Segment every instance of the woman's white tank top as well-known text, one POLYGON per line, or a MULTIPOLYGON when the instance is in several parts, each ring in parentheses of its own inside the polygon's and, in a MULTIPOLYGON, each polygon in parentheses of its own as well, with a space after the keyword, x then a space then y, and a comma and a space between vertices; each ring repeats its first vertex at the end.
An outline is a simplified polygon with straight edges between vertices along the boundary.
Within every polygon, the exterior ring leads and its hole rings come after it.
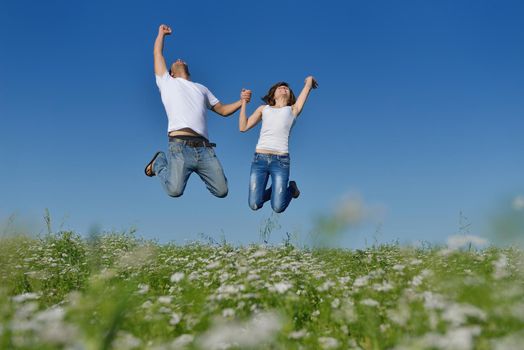
POLYGON ((288 106, 277 108, 267 105, 262 112, 262 125, 258 142, 256 148, 281 153, 289 153, 288 148, 289 136, 296 119, 292 112, 292 107, 288 106))

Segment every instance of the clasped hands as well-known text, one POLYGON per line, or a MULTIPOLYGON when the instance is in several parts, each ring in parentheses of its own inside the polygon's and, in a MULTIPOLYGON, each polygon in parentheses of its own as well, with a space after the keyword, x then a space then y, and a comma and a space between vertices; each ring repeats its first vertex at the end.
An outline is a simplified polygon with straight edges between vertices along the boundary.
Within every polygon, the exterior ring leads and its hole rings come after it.
POLYGON ((252 93, 251 90, 242 88, 240 96, 241 100, 242 101, 246 101, 244 102, 249 103, 251 98, 252 93))

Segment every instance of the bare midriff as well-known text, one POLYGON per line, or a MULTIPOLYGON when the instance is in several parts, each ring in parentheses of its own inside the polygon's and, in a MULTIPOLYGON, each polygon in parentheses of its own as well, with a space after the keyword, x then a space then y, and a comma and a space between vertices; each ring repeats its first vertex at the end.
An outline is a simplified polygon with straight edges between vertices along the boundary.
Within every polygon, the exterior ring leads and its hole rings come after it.
POLYGON ((256 149, 256 153, 264 154, 277 155, 288 155, 288 153, 283 152, 279 152, 270 150, 260 149, 256 149))
POLYGON ((168 134, 170 137, 179 136, 202 136, 190 128, 185 128, 181 129, 169 132, 168 134))

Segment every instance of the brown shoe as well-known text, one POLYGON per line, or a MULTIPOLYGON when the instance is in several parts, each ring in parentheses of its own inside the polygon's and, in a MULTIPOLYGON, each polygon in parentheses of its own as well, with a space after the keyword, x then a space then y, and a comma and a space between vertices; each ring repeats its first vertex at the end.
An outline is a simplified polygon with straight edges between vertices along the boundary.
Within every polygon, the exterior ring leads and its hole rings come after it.
POLYGON ((300 192, 295 181, 290 181, 289 184, 289 186, 291 190, 291 194, 294 199, 298 198, 300 194, 300 192))
POLYGON ((156 175, 153 170, 153 164, 157 157, 161 152, 159 151, 158 153, 157 151, 151 160, 146 166, 144 170, 146 176, 151 177, 156 176, 156 175))

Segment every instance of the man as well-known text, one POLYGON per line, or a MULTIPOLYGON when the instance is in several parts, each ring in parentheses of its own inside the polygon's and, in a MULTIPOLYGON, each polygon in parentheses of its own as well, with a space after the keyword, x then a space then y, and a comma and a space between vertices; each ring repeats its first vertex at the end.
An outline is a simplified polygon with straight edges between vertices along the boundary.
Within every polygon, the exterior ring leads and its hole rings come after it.
POLYGON ((154 48, 154 69, 156 77, 156 83, 159 88, 168 119, 169 155, 158 151, 144 169, 147 176, 158 176, 164 189, 170 197, 180 197, 183 193, 188 179, 192 172, 196 172, 204 182, 211 193, 217 197, 222 198, 226 196, 228 192, 227 180, 224 174, 223 169, 213 149, 215 144, 209 143, 206 118, 206 110, 210 109, 222 116, 226 117, 231 115, 241 107, 243 99, 249 100, 251 96, 250 90, 241 90, 241 100, 230 104, 222 104, 205 86, 191 81, 188 66, 183 60, 179 59, 174 62, 168 72, 163 54, 164 38, 172 33, 171 28, 165 25, 160 25, 154 48))

